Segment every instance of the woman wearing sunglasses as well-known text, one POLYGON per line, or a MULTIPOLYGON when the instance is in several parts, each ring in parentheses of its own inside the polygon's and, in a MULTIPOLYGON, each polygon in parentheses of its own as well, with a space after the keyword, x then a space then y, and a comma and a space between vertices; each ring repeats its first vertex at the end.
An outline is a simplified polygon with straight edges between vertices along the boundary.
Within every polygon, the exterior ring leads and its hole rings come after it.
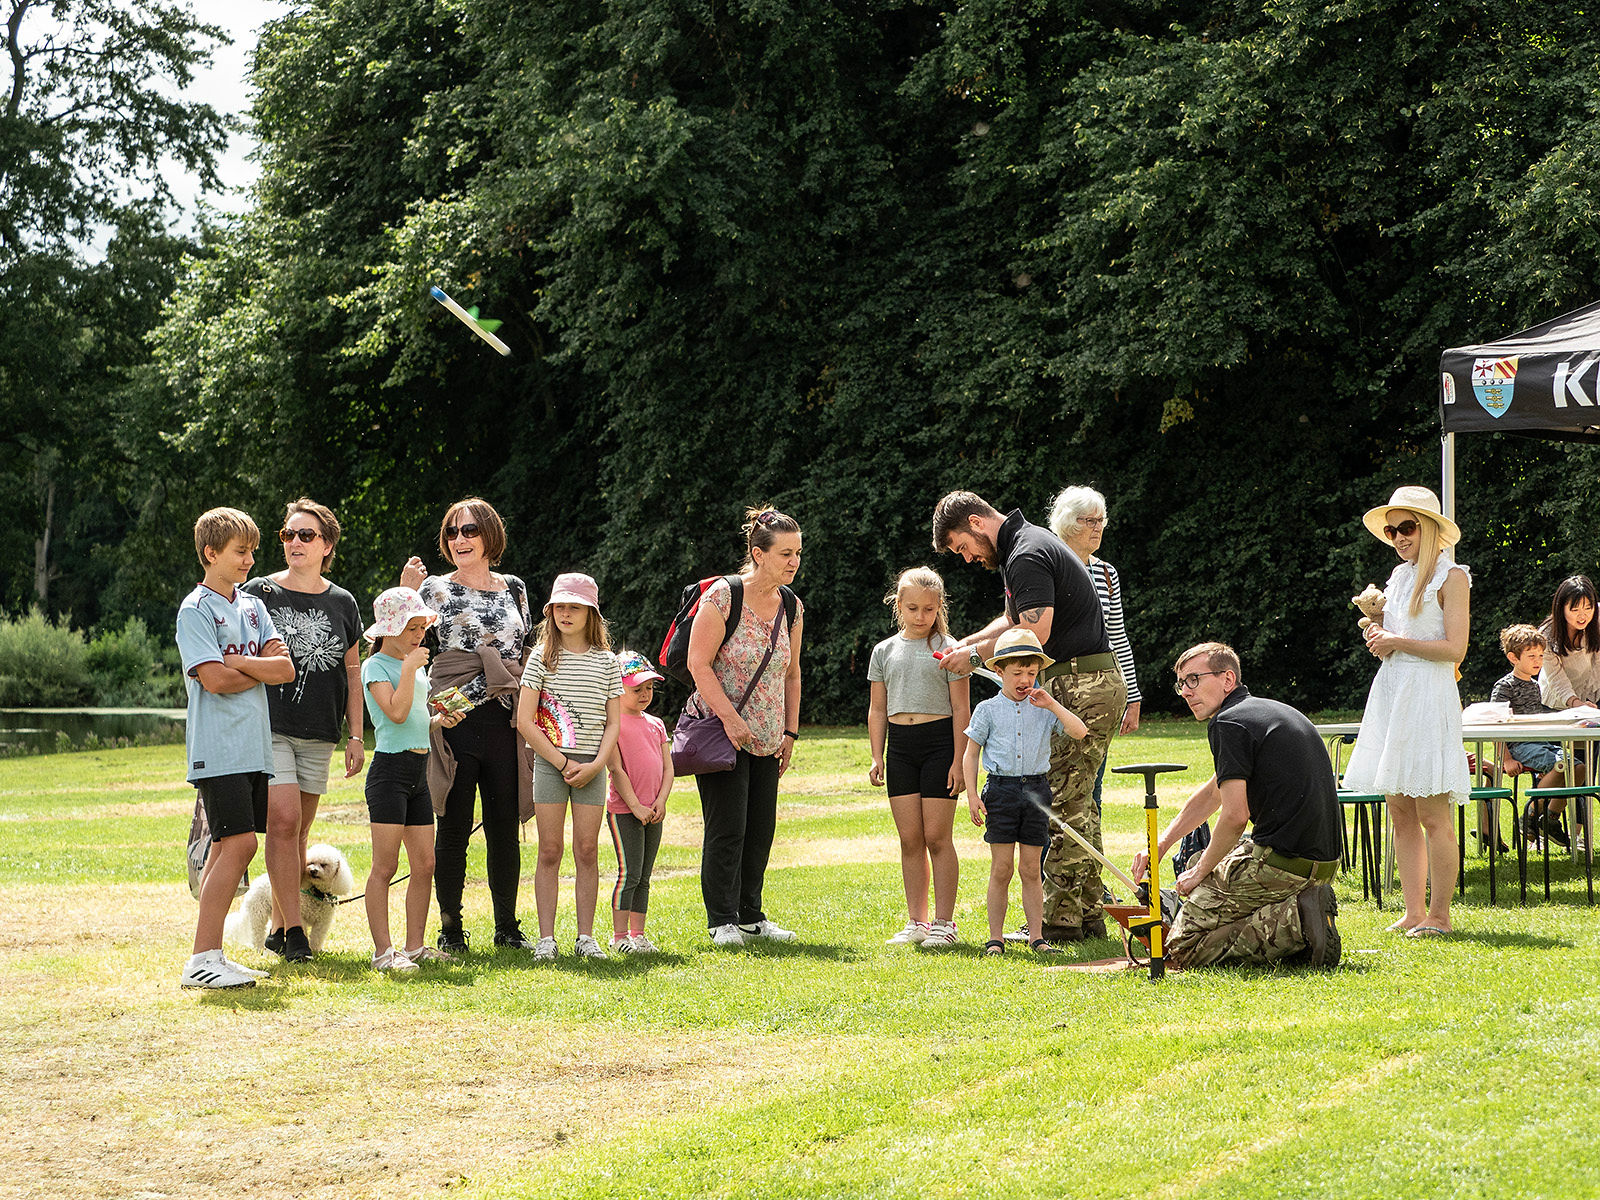
POLYGON ((1417 938, 1451 933, 1450 905, 1459 867, 1452 807, 1468 802, 1470 783, 1461 735, 1461 708, 1454 670, 1467 650, 1470 619, 1470 572, 1454 561, 1449 549, 1459 541, 1460 529, 1442 513, 1436 494, 1421 486, 1397 488, 1387 504, 1367 511, 1363 519, 1366 529, 1393 546, 1401 561, 1388 580, 1383 624, 1369 626, 1365 634, 1368 649, 1381 660, 1345 774, 1344 788, 1358 792, 1384 794, 1394 827, 1394 845, 1406 911, 1389 929, 1417 938))
POLYGON ((290 961, 308 961, 313 954, 301 922, 299 899, 309 832, 322 795, 328 791, 331 759, 344 726, 343 765, 346 779, 363 768, 363 706, 358 646, 363 622, 353 595, 324 578, 340 537, 340 526, 332 510, 305 497, 289 502, 280 534, 286 569, 245 582, 240 589, 261 599, 283 638, 296 671, 291 683, 267 687, 275 769, 269 792, 264 862, 272 885, 273 909, 265 946, 290 961))
POLYGON ((473 707, 454 728, 433 727, 429 765, 429 786, 436 815, 435 888, 440 910, 439 949, 448 954, 466 953, 469 943, 461 920, 467 850, 474 823, 475 796, 480 797, 494 925, 494 944, 532 950, 535 944, 522 936, 516 913, 520 868, 519 821, 532 816, 532 763, 515 728, 515 705, 533 628, 524 582, 519 577, 494 571, 506 549, 505 527, 496 510, 483 499, 467 498, 450 507, 441 524, 437 548, 454 569, 445 576, 430 576, 419 557, 410 558, 401 575, 400 585, 417 589, 426 605, 437 614, 438 652, 429 665, 433 696, 457 687, 473 707))

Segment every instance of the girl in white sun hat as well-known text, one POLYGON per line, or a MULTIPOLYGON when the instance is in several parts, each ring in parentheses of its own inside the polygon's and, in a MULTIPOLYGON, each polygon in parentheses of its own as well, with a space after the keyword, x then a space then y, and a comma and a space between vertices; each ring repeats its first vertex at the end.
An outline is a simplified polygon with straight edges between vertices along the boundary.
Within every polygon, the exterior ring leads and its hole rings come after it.
POLYGON ((1410 485, 1396 489, 1387 503, 1367 511, 1362 522, 1374 536, 1392 546, 1401 561, 1388 579, 1383 622, 1365 630, 1366 647, 1381 662, 1371 687, 1358 738, 1345 771, 1344 787, 1354 792, 1383 793, 1394 825, 1394 846, 1405 905, 1404 914, 1388 928, 1416 939, 1451 933, 1450 904, 1459 869, 1453 807, 1469 800, 1470 783, 1461 736, 1461 709, 1455 670, 1467 651, 1470 621, 1470 571, 1453 560, 1451 549, 1460 539, 1460 529, 1442 513, 1437 495, 1425 487, 1410 485))
POLYGON ((397 587, 384 591, 374 603, 375 622, 365 631, 374 648, 362 667, 362 686, 376 736, 376 749, 364 781, 372 843, 372 864, 365 891, 365 905, 374 945, 373 968, 383 971, 409 972, 423 959, 451 957, 424 944, 432 888, 434 861, 434 820, 427 779, 431 722, 450 728, 461 719, 461 713, 429 715, 427 665, 430 654, 421 644, 425 632, 439 619, 413 588, 397 587), (392 945, 389 916, 389 890, 396 873, 402 844, 411 870, 405 895, 406 935, 402 949, 392 945))

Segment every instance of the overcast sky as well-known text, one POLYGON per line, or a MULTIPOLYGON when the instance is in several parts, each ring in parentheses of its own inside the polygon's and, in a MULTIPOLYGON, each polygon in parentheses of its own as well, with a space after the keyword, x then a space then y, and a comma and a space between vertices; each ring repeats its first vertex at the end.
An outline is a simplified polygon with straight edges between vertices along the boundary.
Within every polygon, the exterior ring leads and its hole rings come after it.
MULTIPOLYGON (((292 4, 286 0, 189 0, 189 6, 203 22, 224 27, 233 39, 233 45, 214 47, 212 68, 198 72, 186 98, 206 102, 224 112, 245 115, 251 97, 247 83, 248 61, 264 23, 291 10, 292 4)), ((228 151, 218 167, 223 180, 234 191, 225 195, 208 194, 203 198, 212 206, 232 212, 241 211, 248 200, 243 191, 256 179, 257 168, 249 159, 255 143, 246 133, 232 137, 228 151)), ((191 213, 198 194, 198 181, 185 175, 175 163, 169 170, 169 181, 179 202, 191 213)))

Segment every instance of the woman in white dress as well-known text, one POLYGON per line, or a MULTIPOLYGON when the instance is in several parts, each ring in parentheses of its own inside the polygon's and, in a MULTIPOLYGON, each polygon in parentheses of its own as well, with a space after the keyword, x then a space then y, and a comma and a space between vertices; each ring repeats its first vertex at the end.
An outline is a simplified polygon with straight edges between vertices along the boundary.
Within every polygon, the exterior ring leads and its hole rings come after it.
POLYGON ((1405 907, 1404 914, 1388 928, 1416 938, 1451 933, 1450 905, 1458 871, 1458 850, 1452 808, 1469 800, 1470 782, 1461 737, 1461 710, 1454 669, 1466 654, 1470 620, 1470 574, 1449 552, 1461 537, 1459 527, 1443 516, 1437 496, 1427 488, 1411 485, 1397 489, 1387 504, 1367 511, 1362 520, 1369 532, 1392 545, 1402 561, 1388 579, 1383 624, 1369 626, 1365 636, 1368 649, 1382 661, 1372 685, 1357 741, 1346 769, 1344 787, 1352 791, 1384 794, 1394 827, 1394 844, 1405 907))

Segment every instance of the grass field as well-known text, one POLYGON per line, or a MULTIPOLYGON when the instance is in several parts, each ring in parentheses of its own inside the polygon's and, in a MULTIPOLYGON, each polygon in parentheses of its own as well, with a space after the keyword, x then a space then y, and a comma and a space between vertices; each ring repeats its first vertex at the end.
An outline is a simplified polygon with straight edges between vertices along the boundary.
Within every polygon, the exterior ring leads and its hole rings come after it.
MULTIPOLYGON (((882 795, 867 787, 864 730, 808 730, 785 783, 766 903, 774 918, 801 931, 801 943, 714 953, 705 937, 697 874, 700 822, 691 783, 674 792, 649 918, 661 957, 581 966, 572 956, 571 881, 564 882, 556 964, 491 950, 399 980, 373 974, 361 905, 342 908, 324 955, 300 968, 270 963, 273 979, 250 992, 197 996, 176 986, 194 924, 181 857, 192 803, 175 746, 93 752, 0 762, 0 1112, 6 1124, 0 1197, 393 1196, 1584 1197, 1600 1195, 1600 1162, 1588 1128, 1600 1090, 1600 911, 1584 907, 1582 872, 1558 863, 1554 902, 1505 908, 1516 868, 1501 876, 1501 908, 1488 909, 1484 862, 1471 856, 1456 938, 1420 944, 1381 932, 1393 915, 1362 902, 1355 873, 1339 881, 1345 961, 1335 973, 1212 969, 1149 980, 1059 971, 1024 953, 981 959, 986 850, 961 810, 956 831, 963 858, 959 950, 939 956, 882 944, 904 919, 896 844, 882 795)), ((1113 763, 1165 760, 1192 764, 1163 783, 1164 819, 1209 765, 1202 726, 1156 721, 1113 745, 1113 763)), ((335 784, 316 828, 365 874, 367 835, 359 782, 335 784)), ((1125 862, 1143 836, 1142 783, 1113 775, 1105 810, 1108 849, 1125 862)), ((469 869, 469 931, 486 946, 490 931, 480 843, 469 869)), ((532 845, 525 847, 522 911, 532 926, 532 845)), ((1084 960, 1117 952, 1103 941, 1075 949, 1084 960)))

